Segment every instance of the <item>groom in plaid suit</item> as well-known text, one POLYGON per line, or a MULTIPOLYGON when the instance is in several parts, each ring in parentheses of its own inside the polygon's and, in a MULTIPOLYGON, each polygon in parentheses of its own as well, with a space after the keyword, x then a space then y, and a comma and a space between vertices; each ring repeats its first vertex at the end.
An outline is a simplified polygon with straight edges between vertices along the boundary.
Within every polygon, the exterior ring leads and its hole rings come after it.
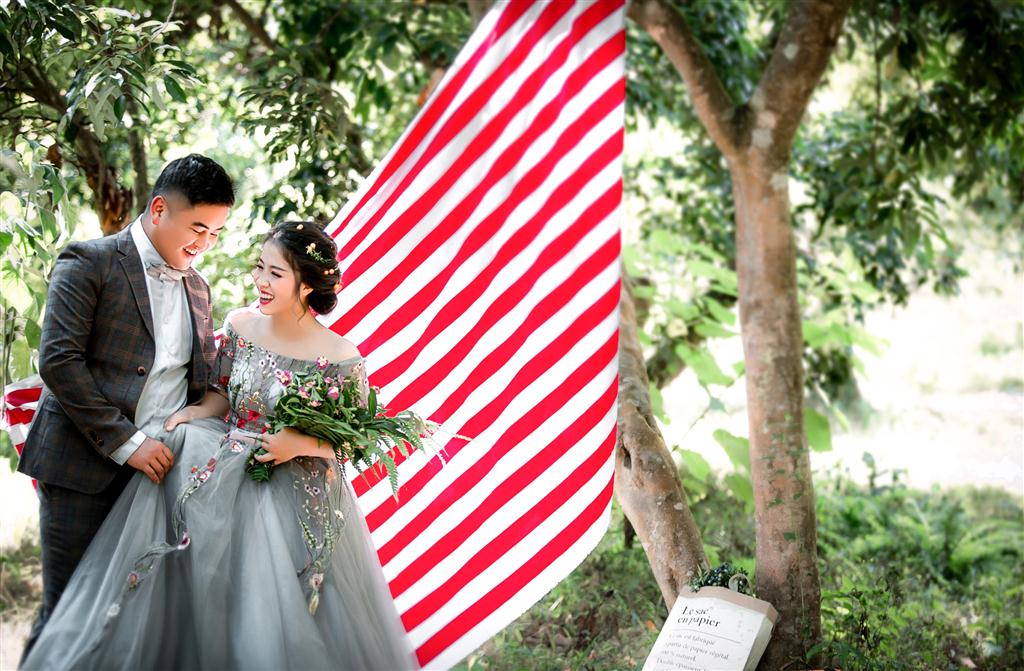
POLYGON ((40 346, 39 371, 45 385, 17 470, 38 480, 44 599, 26 645, 23 660, 51 614, 88 545, 132 475, 140 470, 154 483, 159 483, 173 463, 173 453, 156 437, 166 417, 186 405, 200 401, 207 388, 207 375, 215 354, 208 285, 192 266, 195 257, 212 246, 224 225, 235 199, 233 182, 221 166, 207 157, 193 154, 169 163, 158 178, 145 212, 122 232, 102 239, 72 243, 59 255, 51 277, 40 346))

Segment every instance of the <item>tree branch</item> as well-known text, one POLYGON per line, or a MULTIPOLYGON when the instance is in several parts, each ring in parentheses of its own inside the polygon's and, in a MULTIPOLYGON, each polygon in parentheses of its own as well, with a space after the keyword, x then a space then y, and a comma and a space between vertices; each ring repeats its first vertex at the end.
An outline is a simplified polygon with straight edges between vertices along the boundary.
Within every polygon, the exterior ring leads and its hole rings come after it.
POLYGON ((275 41, 267 32, 260 21, 258 20, 242 7, 238 0, 225 0, 225 4, 231 8, 241 22, 249 31, 253 36, 266 46, 270 51, 277 51, 277 45, 275 41))
POLYGON ((643 353, 637 335, 638 326, 631 279, 623 268, 620 301, 618 425, 615 456, 614 491, 624 513, 641 541, 668 609, 692 575, 708 566, 700 534, 688 505, 675 464, 660 432, 652 412, 643 353))
POLYGON ((495 0, 466 0, 467 7, 474 28, 478 25, 494 3, 495 0))
POLYGON ((628 4, 627 13, 628 17, 645 29, 663 50, 685 81, 698 117, 716 145, 729 162, 738 155, 739 139, 739 126, 737 122, 736 106, 711 63, 689 28, 684 17, 665 0, 633 0, 628 4))
POLYGON ((749 102, 754 117, 750 140, 753 147, 770 152, 776 162, 788 163, 791 145, 811 97, 828 64, 832 52, 839 38, 844 19, 853 0, 799 0, 790 3, 788 14, 769 62, 749 102))

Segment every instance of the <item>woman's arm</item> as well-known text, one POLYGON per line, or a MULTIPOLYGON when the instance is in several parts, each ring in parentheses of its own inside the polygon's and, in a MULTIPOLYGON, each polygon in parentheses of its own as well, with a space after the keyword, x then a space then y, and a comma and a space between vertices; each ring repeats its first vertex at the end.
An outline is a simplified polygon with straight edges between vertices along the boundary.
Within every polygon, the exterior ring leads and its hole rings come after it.
POLYGON ((164 430, 171 431, 179 424, 199 419, 225 415, 229 408, 229 401, 219 390, 209 389, 198 404, 184 407, 167 418, 164 425, 164 430))

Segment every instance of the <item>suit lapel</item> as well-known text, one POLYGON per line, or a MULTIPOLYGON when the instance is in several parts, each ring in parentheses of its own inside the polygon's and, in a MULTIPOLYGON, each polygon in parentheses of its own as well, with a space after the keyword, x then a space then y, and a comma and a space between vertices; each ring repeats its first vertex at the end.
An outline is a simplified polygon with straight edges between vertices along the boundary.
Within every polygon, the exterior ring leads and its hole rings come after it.
POLYGON ((200 366, 205 365, 205 360, 202 348, 204 335, 207 330, 207 323, 209 319, 210 309, 204 282, 195 270, 191 269, 184 279, 186 294, 190 310, 190 315, 192 323, 192 356, 191 369, 200 373, 201 378, 205 380, 205 371, 200 370, 200 366))
POLYGON ((140 255, 131 236, 130 225, 118 233, 118 248, 122 256, 120 263, 127 277, 144 324, 151 338, 155 339, 152 312, 145 272, 140 255))

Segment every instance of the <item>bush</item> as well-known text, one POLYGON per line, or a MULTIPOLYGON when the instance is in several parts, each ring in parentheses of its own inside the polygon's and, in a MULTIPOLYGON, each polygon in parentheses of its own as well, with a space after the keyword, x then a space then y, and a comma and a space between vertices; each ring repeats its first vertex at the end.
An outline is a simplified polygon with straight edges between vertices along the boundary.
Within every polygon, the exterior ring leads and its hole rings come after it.
MULTIPOLYGON (((1020 503, 1005 492, 991 489, 913 491, 896 482, 886 487, 858 485, 839 475, 817 483, 818 545, 822 590, 823 640, 816 650, 827 662, 848 671, 863 669, 888 671, 978 668, 995 670, 1024 668, 1024 562, 1024 516, 1020 503)), ((586 670, 640 669, 668 614, 640 544, 624 546, 622 513, 615 504, 610 530, 598 547, 567 580, 457 668, 464 670, 586 670)), ((712 566, 725 560, 754 574, 754 523, 742 504, 711 478, 706 493, 692 505, 712 566)))

